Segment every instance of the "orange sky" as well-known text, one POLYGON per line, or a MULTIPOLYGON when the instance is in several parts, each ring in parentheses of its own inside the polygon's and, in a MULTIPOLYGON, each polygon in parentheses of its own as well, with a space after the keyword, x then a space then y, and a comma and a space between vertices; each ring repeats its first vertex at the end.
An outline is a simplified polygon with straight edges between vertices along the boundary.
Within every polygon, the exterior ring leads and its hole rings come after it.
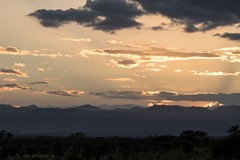
MULTIPOLYGON (((239 104, 240 90, 240 63, 239 28, 240 16, 234 6, 238 4, 237 0, 230 8, 220 9, 211 4, 206 4, 207 8, 196 3, 192 6, 188 2, 192 0, 179 1, 184 7, 180 9, 177 5, 170 6, 175 9, 176 13, 172 13, 161 5, 159 0, 159 8, 153 8, 151 3, 158 3, 141 0, 132 0, 128 1, 122 0, 98 0, 86 2, 85 0, 54 0, 50 2, 46 0, 13 0, 1 2, 0 17, 1 23, 0 36, 0 102, 16 105, 30 105, 28 104, 63 106, 79 105, 88 103, 97 105, 106 104, 126 104, 130 103, 144 105, 159 103, 170 104, 206 106, 208 104, 224 104, 228 105, 239 104), (195 7, 209 11, 209 15, 229 13, 235 15, 235 19, 228 23, 216 16, 212 19, 200 18, 183 14, 183 11, 189 12, 188 7, 195 7), (186 31, 186 27, 195 27, 194 31, 186 31), (117 9, 111 10, 107 7, 111 5, 117 9), (146 97, 143 93, 154 93, 146 97), (96 19, 91 19, 91 15, 96 19)), ((226 0, 220 0, 221 4, 229 3, 226 0)), ((200 12, 198 17, 203 17, 200 12)))

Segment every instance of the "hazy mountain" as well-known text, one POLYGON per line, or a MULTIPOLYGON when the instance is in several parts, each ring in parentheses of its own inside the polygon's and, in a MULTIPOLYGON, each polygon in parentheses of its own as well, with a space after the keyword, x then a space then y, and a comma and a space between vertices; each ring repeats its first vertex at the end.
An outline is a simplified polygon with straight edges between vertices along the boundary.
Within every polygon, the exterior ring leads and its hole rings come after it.
POLYGON ((138 107, 133 107, 128 109, 122 108, 117 108, 113 110, 116 111, 122 111, 123 112, 127 111, 131 112, 129 111, 136 112, 144 111, 146 108, 138 107))
POLYGON ((32 105, 21 107, 22 110, 23 108, 26 109, 38 109, 39 107, 37 105, 33 104, 32 105))
POLYGON ((144 108, 144 106, 133 104, 125 104, 121 105, 101 105, 100 107, 107 110, 125 110, 135 108, 135 107, 144 108))
POLYGON ((13 112, 18 108, 13 107, 12 105, 4 104, 0 104, 0 112, 9 113, 9 112, 13 112))
POLYGON ((233 106, 221 106, 215 109, 215 111, 240 111, 240 106, 235 106, 237 105, 233 106))
POLYGON ((20 107, 16 109, 23 112, 26 111, 30 111, 34 110, 39 109, 39 107, 33 104, 32 105, 20 107))
POLYGON ((192 107, 188 108, 179 106, 155 106, 147 108, 136 107, 128 109, 105 110, 95 106, 89 105, 85 105, 73 108, 59 109, 61 108, 40 108, 34 105, 29 106, 18 109, 15 108, 10 105, 0 105, 0 128, 14 133, 15 134, 27 134, 50 135, 68 135, 74 132, 82 132, 92 136, 109 136, 113 135, 126 136, 135 136, 160 135, 168 134, 173 135, 177 135, 184 130, 200 130, 208 132, 211 135, 219 136, 220 135, 225 135, 227 130, 234 125, 239 125, 240 121, 240 106, 223 106, 211 111, 207 108, 202 108, 192 107))
POLYGON ((78 107, 73 107, 76 109, 84 111, 98 111, 103 110, 101 108, 94 106, 93 106, 89 104, 85 104, 87 105, 83 105, 78 107))
POLYGON ((152 111, 172 111, 170 112, 175 111, 173 112, 178 111, 183 111, 187 109, 187 108, 180 106, 174 106, 160 105, 154 105, 154 106, 147 108, 147 110, 152 111))
POLYGON ((0 110, 7 109, 13 109, 14 107, 12 105, 4 104, 0 104, 0 110))

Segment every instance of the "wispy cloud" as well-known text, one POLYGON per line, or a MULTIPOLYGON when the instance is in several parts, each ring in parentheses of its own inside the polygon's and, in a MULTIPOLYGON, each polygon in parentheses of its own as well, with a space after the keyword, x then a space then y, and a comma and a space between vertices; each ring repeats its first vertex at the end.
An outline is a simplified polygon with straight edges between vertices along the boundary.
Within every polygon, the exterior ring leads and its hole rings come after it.
POLYGON ((45 72, 45 68, 37 68, 37 70, 41 72, 45 72))
POLYGON ((16 82, 18 80, 14 78, 4 78, 3 81, 8 82, 16 82))
POLYGON ((219 72, 211 72, 207 70, 203 72, 195 71, 191 71, 194 75, 207 76, 236 76, 240 75, 240 72, 229 73, 225 72, 217 71, 219 72))
POLYGON ((124 44, 123 43, 122 41, 114 40, 110 40, 106 42, 109 44, 116 45, 124 44))
POLYGON ((7 91, 22 90, 28 90, 31 88, 23 86, 17 84, 11 83, 9 84, 0 85, 0 91, 2 92, 7 91))
POLYGON ((47 81, 38 81, 29 83, 27 84, 31 85, 46 85, 51 84, 47 81))
POLYGON ((67 55, 63 54, 60 53, 55 51, 55 53, 52 52, 54 51, 46 50, 46 49, 43 51, 35 50, 29 51, 31 50, 20 50, 15 47, 0 47, 0 55, 4 55, 21 56, 28 56, 45 57, 55 58, 60 57, 72 57, 71 55, 67 55))
POLYGON ((105 80, 116 82, 135 82, 133 79, 129 78, 109 78, 105 80))
POLYGON ((23 63, 14 63, 15 64, 12 66, 16 67, 25 67, 27 65, 23 63))
POLYGON ((119 60, 111 60, 111 63, 117 66, 124 68, 131 68, 139 66, 142 63, 148 63, 152 62, 154 63, 158 62, 177 61, 182 60, 203 59, 211 60, 218 59, 224 59, 223 55, 211 52, 191 52, 183 51, 175 49, 170 49, 155 47, 154 46, 134 45, 123 46, 121 44, 119 49, 112 49, 108 48, 104 49, 93 49, 89 50, 85 49, 80 52, 79 54, 87 57, 90 55, 107 56, 112 57, 116 59, 121 59, 119 60), (121 46, 123 47, 122 49, 121 46))
POLYGON ((148 71, 159 72, 162 70, 158 68, 146 68, 145 71, 148 71))
POLYGON ((28 77, 27 73, 22 72, 18 69, 11 69, 1 68, 0 71, 0 75, 12 75, 20 77, 29 78, 29 75, 28 77))
POLYGON ((84 94, 86 92, 82 91, 68 90, 59 90, 57 91, 45 91, 42 93, 46 94, 50 94, 58 96, 63 96, 74 97, 78 97, 84 94))
POLYGON ((74 38, 61 38, 61 40, 69 41, 76 42, 91 42, 92 40, 93 39, 87 38, 78 38, 80 39, 74 38))
POLYGON ((175 69, 174 72, 178 73, 182 73, 183 71, 179 69, 175 69))
POLYGON ((224 61, 235 62, 240 62, 240 48, 239 46, 236 46, 232 47, 226 47, 218 49, 216 49, 214 50, 222 53, 224 57, 223 59, 224 61))

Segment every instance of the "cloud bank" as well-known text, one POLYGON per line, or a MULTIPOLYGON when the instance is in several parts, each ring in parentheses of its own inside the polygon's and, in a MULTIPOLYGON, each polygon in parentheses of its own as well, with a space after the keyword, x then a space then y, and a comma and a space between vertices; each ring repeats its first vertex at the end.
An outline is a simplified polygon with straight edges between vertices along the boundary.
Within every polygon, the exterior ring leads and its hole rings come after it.
POLYGON ((149 13, 154 14, 159 14, 170 18, 173 22, 185 25, 185 31, 188 32, 207 31, 222 26, 227 26, 239 23, 240 21, 240 12, 238 6, 240 5, 240 1, 236 0, 213 0, 209 1, 205 0, 200 1, 196 0, 150 0, 152 1, 146 0, 133 0, 140 3, 143 8, 149 13))
POLYGON ((111 98, 119 99, 123 99, 142 100, 156 100, 161 101, 165 100, 174 101, 209 101, 218 102, 222 104, 229 105, 240 105, 240 93, 236 93, 226 94, 220 93, 216 94, 212 93, 205 93, 185 94, 180 94, 175 92, 163 91, 150 92, 148 91, 111 91, 107 92, 93 92, 89 94, 95 96, 96 96, 104 98, 108 98, 113 99, 111 98))
POLYGON ((82 7, 75 9, 71 8, 67 10, 51 10, 41 9, 29 14, 29 16, 37 18, 43 26, 48 27, 59 27, 63 25, 71 22, 75 22, 82 25, 86 27, 90 27, 97 30, 102 30, 108 32, 112 32, 116 30, 120 30, 124 28, 138 27, 142 25, 134 19, 144 13, 139 7, 137 3, 133 1, 119 0, 87 0, 86 4, 82 7))
MULTIPOLYGON (((175 24, 183 25, 186 32, 208 31, 218 27, 235 25, 240 22, 239 0, 213 0, 209 1, 185 0, 87 0, 85 6, 75 9, 71 8, 67 10, 53 10, 41 9, 29 14, 29 16, 36 18, 43 26, 56 28, 68 23, 73 22, 82 25, 86 27, 90 27, 97 30, 101 30, 107 32, 114 32, 118 30, 135 27, 138 28, 144 25, 137 21, 138 17, 146 15, 160 15, 168 18, 175 24)), ((153 27, 152 30, 161 30, 161 27, 153 27)))

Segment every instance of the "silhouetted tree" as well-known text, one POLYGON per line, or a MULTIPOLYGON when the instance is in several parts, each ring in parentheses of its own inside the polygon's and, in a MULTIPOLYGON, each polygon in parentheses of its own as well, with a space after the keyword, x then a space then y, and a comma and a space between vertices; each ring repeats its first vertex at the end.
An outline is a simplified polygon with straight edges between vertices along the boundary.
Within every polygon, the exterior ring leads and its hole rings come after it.
POLYGON ((81 132, 77 132, 72 134, 71 133, 70 138, 75 139, 83 139, 87 136, 83 133, 81 132))

